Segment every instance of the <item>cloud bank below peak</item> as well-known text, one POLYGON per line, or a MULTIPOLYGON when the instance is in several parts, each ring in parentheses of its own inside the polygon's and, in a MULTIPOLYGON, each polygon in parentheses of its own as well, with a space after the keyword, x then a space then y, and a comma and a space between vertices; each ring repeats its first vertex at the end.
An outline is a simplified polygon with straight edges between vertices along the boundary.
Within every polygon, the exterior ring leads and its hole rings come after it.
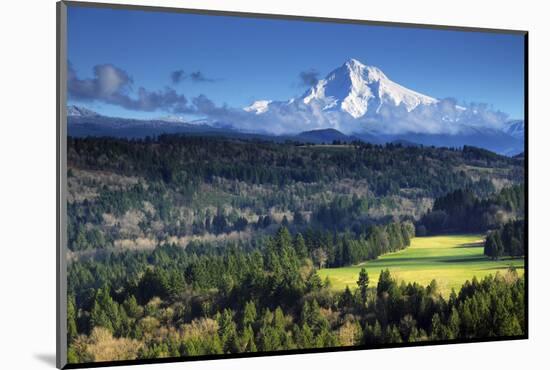
MULTIPOLYGON (((366 65, 355 59, 350 59, 321 79, 315 69, 306 70, 299 74, 300 86, 307 88, 302 95, 285 101, 259 100, 244 108, 216 104, 204 94, 190 98, 168 86, 161 90, 154 91, 141 87, 135 87, 132 77, 124 70, 111 64, 95 65, 91 78, 79 78, 69 64, 68 91, 70 100, 85 102, 99 102, 115 105, 132 111, 161 112, 172 114, 188 114, 204 118, 203 122, 220 127, 230 127, 244 132, 276 135, 295 134, 306 131, 331 128, 347 134, 368 133, 386 135, 421 134, 436 135, 456 135, 474 132, 480 129, 487 129, 503 131, 509 130, 509 118, 507 114, 492 109, 488 105, 475 103, 459 105, 454 98, 434 98, 409 89, 394 82, 378 68, 366 65)), ((168 75, 170 83, 176 85, 188 79, 192 82, 214 82, 199 71, 187 74, 184 70, 175 70, 168 75)), ((521 131, 523 123, 515 123, 514 135, 521 131)))
POLYGON ((256 117, 242 120, 234 120, 235 126, 247 130, 262 129, 275 134, 292 133, 315 129, 332 128, 348 134, 352 133, 371 132, 387 134, 419 133, 426 134, 456 134, 482 128, 504 130, 509 119, 507 114, 493 110, 486 104, 473 103, 460 106, 454 98, 434 98, 417 92, 400 85, 389 79, 379 68, 366 65, 355 59, 350 59, 327 75, 324 79, 318 79, 318 74, 313 70, 301 72, 300 78, 303 85, 311 85, 302 96, 284 101, 274 101, 267 99, 254 102, 243 110, 256 117))

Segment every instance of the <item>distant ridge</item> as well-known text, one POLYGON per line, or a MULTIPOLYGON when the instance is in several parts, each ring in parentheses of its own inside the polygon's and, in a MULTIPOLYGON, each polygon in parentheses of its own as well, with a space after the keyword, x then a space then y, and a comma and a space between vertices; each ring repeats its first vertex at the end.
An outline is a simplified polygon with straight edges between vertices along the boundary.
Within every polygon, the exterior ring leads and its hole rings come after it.
POLYGON ((99 114, 93 111, 83 107, 74 105, 71 105, 67 106, 67 116, 70 117, 96 117, 100 116, 99 114))
POLYGON ((321 129, 317 130, 304 131, 294 137, 297 139, 317 144, 326 143, 333 143, 334 141, 338 141, 344 143, 355 141, 360 141, 360 139, 356 137, 346 135, 339 131, 335 129, 321 129))
POLYGON ((166 120, 162 119, 144 120, 121 118, 103 116, 86 108, 71 105, 68 109, 68 134, 75 137, 98 136, 104 136, 124 138, 137 138, 154 137, 165 134, 214 135, 235 138, 264 140, 277 142, 292 141, 316 144, 331 144, 335 141, 346 143, 358 141, 374 144, 396 143, 405 146, 411 146, 420 145, 446 147, 461 147, 465 145, 475 146, 493 151, 497 153, 512 156, 522 152, 522 140, 518 139, 498 130, 484 129, 473 129, 465 133, 453 135, 442 134, 438 135, 422 134, 386 135, 365 132, 348 135, 332 128, 303 131, 297 134, 273 135, 262 133, 244 132, 231 127, 212 125, 209 121, 201 120, 189 122, 181 122, 181 120, 166 120))

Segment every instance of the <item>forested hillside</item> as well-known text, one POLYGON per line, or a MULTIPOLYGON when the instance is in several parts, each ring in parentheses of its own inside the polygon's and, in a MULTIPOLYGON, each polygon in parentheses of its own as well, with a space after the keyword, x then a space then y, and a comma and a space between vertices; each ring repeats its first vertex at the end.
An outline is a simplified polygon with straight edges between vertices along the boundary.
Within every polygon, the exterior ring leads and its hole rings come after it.
POLYGON ((494 259, 509 251, 495 241, 508 240, 515 246, 510 255, 519 256, 517 223, 523 216, 523 159, 504 157, 478 148, 448 149, 390 144, 383 146, 358 143, 327 145, 304 145, 292 142, 280 143, 209 137, 162 136, 156 139, 130 140, 104 138, 69 138, 68 143, 68 340, 70 362, 81 362, 310 348, 522 335, 525 331, 524 280, 514 269, 479 280, 473 277, 460 291, 443 298, 435 280, 428 286, 400 281, 388 270, 382 271, 375 287, 364 270, 357 277, 357 282, 343 291, 332 290, 330 279, 322 280, 317 273, 318 269, 353 265, 407 248, 416 234, 492 230, 486 251, 494 259), (491 254, 493 240, 500 254, 491 254))
POLYGON ((396 145, 377 146, 366 144, 309 146, 212 138, 165 136, 156 140, 86 139, 68 139, 69 223, 69 250, 74 251, 97 249, 151 249, 163 241, 185 246, 190 240, 220 240, 249 238, 253 235, 273 234, 280 224, 300 232, 308 226, 341 232, 349 229, 358 235, 366 232, 369 226, 395 220, 417 220, 430 209, 438 210, 433 200, 460 189, 478 197, 486 197, 523 180, 523 160, 505 157, 469 146, 461 150, 411 147, 396 145))
POLYGON ((397 282, 388 270, 382 271, 377 286, 369 286, 369 276, 363 271, 359 274, 357 284, 340 293, 330 290, 330 280, 321 281, 310 259, 300 257, 300 243, 292 240, 287 230, 282 227, 274 238, 267 238, 264 251, 245 252, 236 245, 224 250, 183 249, 169 244, 158 248, 153 252, 125 252, 96 260, 70 264, 69 271, 68 341, 70 362, 82 362, 262 351, 458 339, 521 335, 525 332, 524 297, 524 281, 512 269, 504 276, 498 274, 479 281, 475 278, 447 299, 440 296, 435 279, 427 288, 414 283, 397 282))
POLYGON ((476 232, 484 232, 490 229, 498 228, 509 220, 522 219, 525 212, 525 197, 523 184, 509 187, 487 197, 478 197, 471 189, 459 189, 436 199, 432 210, 423 216, 418 223, 421 233, 476 232))

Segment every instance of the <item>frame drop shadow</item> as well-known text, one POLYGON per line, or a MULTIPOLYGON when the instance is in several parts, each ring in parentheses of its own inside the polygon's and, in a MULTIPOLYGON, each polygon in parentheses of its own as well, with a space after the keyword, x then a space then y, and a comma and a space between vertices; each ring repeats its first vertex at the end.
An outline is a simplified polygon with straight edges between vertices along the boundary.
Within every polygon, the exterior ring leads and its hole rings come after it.
POLYGON ((56 366, 56 357, 55 353, 40 353, 38 354, 34 354, 34 358, 44 363, 45 364, 55 368, 56 366))

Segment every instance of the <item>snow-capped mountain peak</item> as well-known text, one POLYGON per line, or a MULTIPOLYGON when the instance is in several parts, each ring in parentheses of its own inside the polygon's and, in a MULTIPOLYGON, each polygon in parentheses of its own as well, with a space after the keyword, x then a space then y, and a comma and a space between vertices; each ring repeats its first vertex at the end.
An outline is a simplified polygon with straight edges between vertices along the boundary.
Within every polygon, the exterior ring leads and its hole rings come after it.
POLYGON ((428 105, 436 103, 438 100, 406 88, 390 80, 379 68, 366 65, 355 59, 350 59, 341 66, 328 74, 326 78, 321 80, 303 96, 303 102, 307 104, 318 103, 326 110, 340 110, 348 113, 354 118, 362 117, 369 113, 374 114, 378 113, 385 104, 393 108, 402 106, 409 112, 422 104, 428 105))
MULTIPOLYGON (((337 111, 349 114, 354 119, 378 114, 385 105, 391 108, 402 108, 409 112, 421 105, 430 105, 438 102, 438 100, 406 88, 390 80, 382 70, 374 66, 364 64, 358 60, 353 58, 348 60, 339 67, 330 72, 325 78, 320 80, 303 94, 300 99, 292 99, 286 102, 286 106, 301 103, 307 106, 324 111, 337 111)), ((272 104, 282 104, 282 102, 273 102, 269 100, 259 100, 243 109, 248 112, 253 112, 258 115, 268 112, 272 104)))
POLYGON ((378 68, 374 66, 369 66, 362 63, 356 59, 352 58, 346 61, 342 67, 346 67, 349 73, 355 77, 357 81, 358 80, 365 78, 367 82, 371 82, 370 83, 388 79, 386 75, 378 68), (365 71, 367 72, 365 75, 365 71))

